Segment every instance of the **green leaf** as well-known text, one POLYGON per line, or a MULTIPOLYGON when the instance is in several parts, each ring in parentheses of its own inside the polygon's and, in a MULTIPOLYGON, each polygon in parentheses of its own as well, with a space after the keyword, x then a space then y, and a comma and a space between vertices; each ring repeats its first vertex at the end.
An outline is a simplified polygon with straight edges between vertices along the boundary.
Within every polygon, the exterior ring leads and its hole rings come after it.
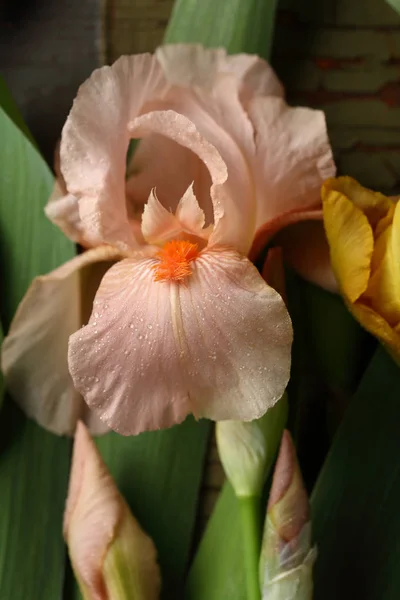
POLYGON ((292 271, 287 270, 287 292, 289 303, 289 309, 294 329, 294 340, 292 354, 291 378, 289 383, 290 411, 289 423, 294 435, 298 454, 307 488, 311 490, 321 468, 332 438, 340 422, 376 347, 376 340, 365 331, 353 318, 339 295, 332 294, 305 281, 292 271))
POLYGON ((32 144, 36 146, 36 144, 21 114, 10 93, 4 80, 0 74, 0 106, 8 116, 14 123, 31 142, 32 144))
POLYGON ((400 14, 400 0, 386 0, 389 5, 400 14))
POLYGON ((357 598, 364 600, 397 600, 400 596, 400 572, 398 568, 400 560, 400 513, 399 509, 400 489, 400 465, 399 461, 400 445, 399 427, 400 419, 400 370, 381 347, 376 353, 349 407, 317 483, 312 498, 313 529, 318 548, 318 557, 314 571, 315 585, 315 600, 353 600, 357 598))
MULTIPOLYGON (((0 595, 2 600, 31 600, 60 598, 63 584, 65 553, 61 529, 69 465, 70 442, 48 433, 26 419, 11 401, 7 399, 0 417, 0 595)), ((0 108, 0 129, 1 133, 0 158, 1 171, 0 184, 0 258, 2 266, 1 315, 3 326, 7 328, 21 298, 34 276, 52 269, 74 255, 74 247, 44 216, 43 209, 52 188, 52 175, 37 151, 4 110, 0 108)))
POLYGON ((184 596, 185 600, 246 600, 246 582, 243 561, 243 551, 242 528, 239 503, 230 484, 226 483, 221 493, 207 527, 189 574, 184 596))
POLYGON ((164 42, 201 43, 208 47, 214 47, 223 46, 231 53, 245 52, 257 54, 265 58, 269 58, 272 42, 274 23, 274 18, 277 0, 225 0, 221 2, 214 0, 176 0, 166 34, 164 42))
MULTIPOLYGON (((0 372, 0 410, 1 408, 3 403, 4 397, 4 384, 3 377, 1 371, 0 372)), ((4 336, 3 335, 3 330, 1 322, 0 323, 0 350, 3 340, 4 336)))

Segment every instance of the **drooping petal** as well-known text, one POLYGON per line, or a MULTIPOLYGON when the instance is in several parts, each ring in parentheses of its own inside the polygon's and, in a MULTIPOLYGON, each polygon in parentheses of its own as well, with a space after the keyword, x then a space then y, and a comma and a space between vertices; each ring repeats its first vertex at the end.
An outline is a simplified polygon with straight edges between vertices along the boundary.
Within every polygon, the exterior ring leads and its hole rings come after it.
POLYGON ((75 384, 91 407, 115 430, 126 435, 173 425, 181 421, 191 412, 197 417, 206 417, 216 420, 232 419, 251 420, 259 417, 281 397, 289 376, 292 331, 290 320, 281 297, 265 283, 253 265, 233 251, 213 251, 207 250, 191 263, 193 273, 183 282, 154 281, 154 260, 124 260, 112 267, 103 280, 93 305, 98 317, 90 319, 89 324, 71 337, 69 351, 69 365, 75 384))
POLYGON ((68 340, 70 335, 82 325, 81 278, 86 271, 105 261, 117 260, 118 253, 110 247, 100 247, 78 256, 47 275, 36 277, 18 309, 2 346, 2 368, 7 386, 12 396, 29 417, 37 421, 40 425, 57 434, 73 434, 78 418, 84 419, 89 425, 92 432, 97 434, 107 430, 98 418, 91 414, 75 389, 68 370, 67 357, 68 340))
POLYGON ((93 600, 109 600, 120 597, 142 600, 155 600, 159 597, 160 575, 156 559, 156 552, 153 542, 143 531, 133 516, 116 486, 87 430, 83 424, 79 421, 76 431, 68 496, 64 518, 64 535, 67 542, 73 568, 85 598, 93 600), (117 588, 122 596, 115 595, 117 588))
POLYGON ((249 104, 249 115, 256 133, 256 148, 257 156, 255 168, 258 178, 257 184, 258 195, 257 228, 281 215, 316 208, 320 205, 320 190, 322 182, 336 172, 327 135, 325 119, 323 112, 306 108, 290 108, 282 98, 267 97, 269 98, 256 98, 249 104))
POLYGON ((374 245, 373 231, 366 215, 341 192, 330 189, 323 193, 323 208, 325 229, 330 249, 332 267, 340 288, 349 302, 355 302, 366 291, 371 271, 371 262, 374 245))
POLYGON ((283 88, 271 67, 263 60, 255 55, 243 54, 227 55, 226 50, 222 48, 207 49, 200 45, 174 44, 168 44, 160 47, 156 50, 157 59, 160 63, 166 78, 172 84, 183 87, 204 87, 211 91, 221 74, 234 74, 246 95, 264 95, 283 96, 283 88))
POLYGON ((61 160, 62 170, 68 191, 79 199, 79 209, 86 236, 96 239, 98 243, 112 243, 124 249, 137 246, 138 242, 135 238, 128 221, 125 192, 126 155, 131 135, 126 125, 146 109, 146 104, 164 93, 166 84, 163 74, 155 57, 147 54, 134 56, 123 56, 112 65, 95 70, 91 76, 80 88, 72 109, 63 130, 61 146, 61 160))

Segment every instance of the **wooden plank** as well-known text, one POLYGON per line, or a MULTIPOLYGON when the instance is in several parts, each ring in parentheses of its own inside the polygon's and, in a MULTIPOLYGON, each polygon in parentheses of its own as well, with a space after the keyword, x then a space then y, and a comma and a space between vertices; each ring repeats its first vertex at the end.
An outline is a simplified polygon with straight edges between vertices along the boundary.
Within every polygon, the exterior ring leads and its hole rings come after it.
POLYGON ((173 0, 109 0, 107 10, 107 27, 106 31, 107 43, 107 61, 112 62, 121 55, 145 52, 153 52, 156 47, 162 43, 164 33, 173 5, 173 0))
POLYGON ((398 193, 400 189, 400 16, 382 0, 325 0, 321 2, 299 3, 295 0, 281 0, 275 35, 276 42, 272 62, 285 85, 290 103, 315 107, 324 110, 339 172, 352 175, 368 186, 390 193, 398 193))
POLYGON ((83 2, 67 0, 35 0, 35 2, 14 2, 10 0, 3 8, 0 23, 0 70, 11 92, 40 148, 52 164, 54 147, 79 86, 99 63, 100 17, 100 0, 87 0, 83 2))

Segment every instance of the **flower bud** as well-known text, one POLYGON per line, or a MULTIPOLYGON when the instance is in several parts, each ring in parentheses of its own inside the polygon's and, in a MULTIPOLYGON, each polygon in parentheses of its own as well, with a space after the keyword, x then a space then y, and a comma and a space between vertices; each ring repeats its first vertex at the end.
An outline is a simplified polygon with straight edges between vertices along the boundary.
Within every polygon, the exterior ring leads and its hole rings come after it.
POLYGON ((311 600, 313 587, 312 574, 312 568, 316 555, 316 549, 311 547, 311 526, 309 514, 309 502, 298 465, 294 446, 289 433, 285 431, 283 435, 279 454, 275 469, 268 506, 260 562, 260 582, 263 600, 311 600))
POLYGON ((363 187, 356 181, 349 177, 340 177, 336 179, 327 179, 322 188, 322 195, 325 231, 329 245, 332 267, 339 285, 340 291, 350 311, 360 324, 382 342, 396 361, 400 364, 400 271, 398 267, 400 260, 400 205, 398 201, 363 187))
POLYGON ((156 559, 156 551, 153 542, 143 531, 132 515, 125 501, 118 490, 85 426, 79 421, 76 431, 69 489, 64 520, 64 534, 74 572, 85 600, 108 600, 113 597, 122 600, 155 600, 159 597, 160 583, 160 574, 156 559))
POLYGON ((233 421, 221 421, 216 424, 216 435, 219 455, 226 474, 235 491, 236 496, 245 497, 260 496, 270 467, 274 459, 277 446, 286 422, 288 409, 286 393, 262 418, 251 422, 233 421))

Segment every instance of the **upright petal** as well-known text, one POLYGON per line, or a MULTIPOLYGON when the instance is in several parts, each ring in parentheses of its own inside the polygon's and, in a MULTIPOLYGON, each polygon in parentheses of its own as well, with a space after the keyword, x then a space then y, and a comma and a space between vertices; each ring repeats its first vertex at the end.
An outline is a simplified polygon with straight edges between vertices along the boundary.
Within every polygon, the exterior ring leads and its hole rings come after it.
POLYGON ((106 427, 90 414, 74 386, 68 370, 67 357, 68 340, 70 335, 82 325, 81 278, 85 271, 105 261, 117 260, 118 253, 110 247, 101 247, 84 253, 47 275, 38 277, 33 282, 18 309, 2 346, 2 368, 7 386, 13 398, 27 414, 45 428, 60 435, 73 433, 78 419, 85 419, 94 434, 106 431, 106 427))
POLYGON ((182 197, 177 207, 175 215, 168 211, 159 201, 153 192, 151 192, 148 202, 145 206, 142 218, 142 230, 144 238, 149 244, 161 245, 169 240, 176 239, 183 235, 187 238, 189 236, 195 236, 196 238, 203 239, 205 244, 210 232, 210 228, 204 229, 205 217, 204 213, 200 208, 193 191, 193 186, 190 186, 182 197))
POLYGON ((70 337, 69 364, 75 384, 91 407, 115 430, 126 435, 173 425, 181 421, 191 412, 197 417, 206 417, 216 420, 251 420, 259 417, 281 397, 289 377, 292 332, 290 320, 281 297, 265 283, 253 265, 233 251, 202 251, 192 263, 192 272, 184 282, 154 281, 155 259, 125 260, 112 267, 103 280, 95 300, 94 309, 100 318, 92 316, 87 326, 70 337))
POLYGON ((209 138, 203 136, 197 126, 185 116, 172 110, 154 111, 138 117, 129 124, 129 129, 133 137, 143 138, 153 134, 161 134, 187 148, 197 155, 207 167, 211 178, 211 185, 210 192, 214 213, 214 229, 210 236, 210 244, 215 244, 231 246, 245 254, 249 250, 254 234, 254 222, 255 216, 250 175, 241 152, 226 132, 221 132, 221 139, 225 139, 223 159, 217 147, 210 143, 209 138), (224 162, 226 157, 230 164, 224 162))
POLYGON ((126 156, 131 135, 126 125, 137 116, 146 110, 146 104, 163 93, 166 83, 159 65, 152 55, 122 56, 110 67, 106 66, 94 71, 90 78, 81 86, 63 130, 61 146, 61 166, 68 191, 79 199, 79 209, 86 236, 96 239, 98 243, 113 243, 124 249, 138 245, 129 224, 126 207, 125 184, 126 156))
POLYGON ((241 88, 246 95, 264 95, 283 96, 283 87, 269 64, 262 59, 255 55, 245 54, 228 55, 224 48, 214 48, 208 49, 199 44, 188 45, 184 44, 168 44, 160 47, 156 50, 157 59, 160 63, 166 78, 169 82, 177 86, 198 88, 203 87, 211 91, 221 74, 231 74, 235 75, 241 88))
POLYGON ((316 208, 320 205, 320 189, 323 181, 335 173, 335 168, 327 135, 325 120, 323 112, 306 108, 290 108, 282 98, 255 98, 249 105, 249 115, 256 133, 256 148, 257 156, 255 168, 258 175, 258 200, 257 223, 258 227, 284 214, 316 208))
POLYGON ((127 193, 129 205, 134 207, 138 220, 152 190, 156 190, 157 197, 163 206, 170 212, 175 212, 180 199, 191 184, 203 210, 208 224, 213 222, 213 208, 210 193, 212 183, 209 171, 201 158, 190 149, 163 135, 156 133, 148 133, 145 138, 140 140, 128 168, 127 193))

